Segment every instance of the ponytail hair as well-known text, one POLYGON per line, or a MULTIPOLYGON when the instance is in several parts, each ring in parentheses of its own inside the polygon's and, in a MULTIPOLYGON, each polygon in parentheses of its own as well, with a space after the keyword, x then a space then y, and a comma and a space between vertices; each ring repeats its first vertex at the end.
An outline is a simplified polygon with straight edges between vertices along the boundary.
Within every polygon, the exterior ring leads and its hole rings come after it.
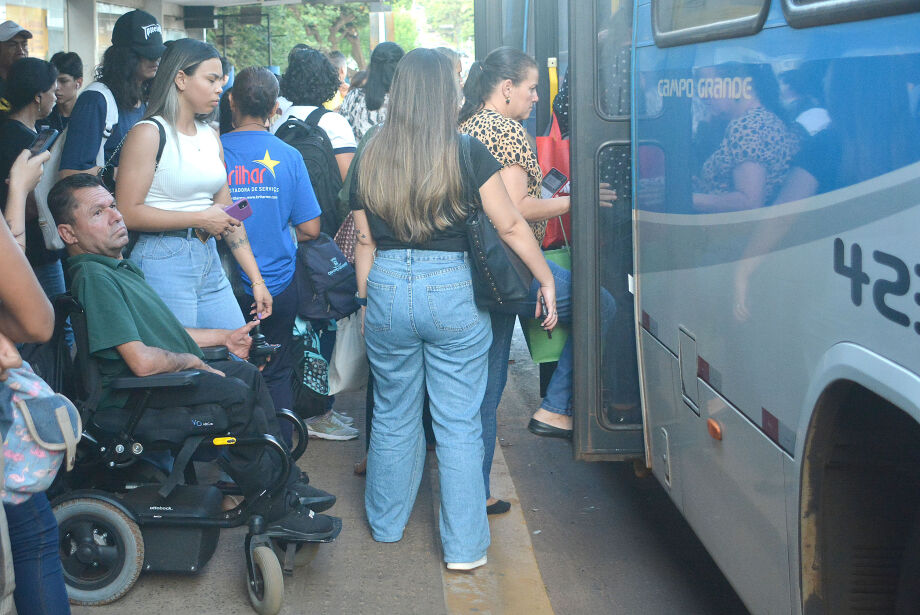
POLYGON ((500 47, 489 53, 483 61, 473 63, 469 71, 463 90, 465 101, 459 115, 461 124, 477 113, 483 108, 486 101, 502 81, 510 79, 515 86, 520 83, 527 77, 529 70, 537 68, 535 60, 521 51, 511 47, 500 47))

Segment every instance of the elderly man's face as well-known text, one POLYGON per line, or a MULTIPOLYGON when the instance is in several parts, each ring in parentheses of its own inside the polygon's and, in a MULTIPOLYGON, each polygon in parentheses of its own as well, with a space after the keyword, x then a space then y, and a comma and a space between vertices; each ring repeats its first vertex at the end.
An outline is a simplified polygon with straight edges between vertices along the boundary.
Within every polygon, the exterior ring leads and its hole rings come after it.
POLYGON ((120 259, 122 249, 128 242, 128 232, 112 196, 105 188, 96 186, 74 190, 74 197, 79 204, 74 213, 74 222, 70 224, 60 224, 58 228, 64 242, 77 253, 98 254, 120 259))
POLYGON ((5 72, 18 60, 28 56, 28 38, 22 33, 20 33, 8 41, 0 43, 0 70, 5 72))

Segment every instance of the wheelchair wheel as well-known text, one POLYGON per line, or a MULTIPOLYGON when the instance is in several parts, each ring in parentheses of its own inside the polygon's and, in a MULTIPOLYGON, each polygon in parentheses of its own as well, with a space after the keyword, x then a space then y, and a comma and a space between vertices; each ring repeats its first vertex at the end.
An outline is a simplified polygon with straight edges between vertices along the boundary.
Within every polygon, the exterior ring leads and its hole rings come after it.
POLYGON ((54 508, 54 512, 59 528, 59 549, 69 598, 72 603, 82 605, 103 605, 117 600, 130 590, 142 570, 144 559, 144 548, 143 537, 137 524, 115 506, 94 498, 81 498, 66 501, 54 508))
MULTIPOLYGON (((320 543, 301 543, 296 545, 296 550, 294 558, 294 563, 295 567, 302 567, 310 564, 316 556, 319 550, 320 543)), ((272 546, 279 562, 284 562, 287 543, 288 542, 276 539, 272 541, 272 546)))
POLYGON ((273 550, 266 546, 259 546, 254 549, 252 556, 256 577, 249 580, 248 588, 250 600, 255 611, 260 615, 275 615, 281 610, 284 593, 284 584, 281 566, 273 550))

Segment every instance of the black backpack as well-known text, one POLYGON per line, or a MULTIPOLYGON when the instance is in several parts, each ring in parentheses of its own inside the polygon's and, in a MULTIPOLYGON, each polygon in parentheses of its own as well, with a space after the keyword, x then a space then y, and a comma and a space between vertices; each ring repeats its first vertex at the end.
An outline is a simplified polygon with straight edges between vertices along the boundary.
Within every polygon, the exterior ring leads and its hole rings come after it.
POLYGON ((299 151, 305 163, 316 197, 321 209, 321 231, 331 236, 335 235, 344 220, 337 211, 338 201, 338 194, 343 184, 330 139, 325 131, 318 126, 319 118, 328 111, 322 107, 318 107, 303 121, 291 116, 276 130, 276 136, 299 151))
POLYGON ((298 285, 298 315, 305 319, 341 319, 357 311, 359 307, 356 300, 357 287, 355 270, 347 261, 340 249, 328 235, 320 233, 318 239, 298 243, 295 277, 298 285))

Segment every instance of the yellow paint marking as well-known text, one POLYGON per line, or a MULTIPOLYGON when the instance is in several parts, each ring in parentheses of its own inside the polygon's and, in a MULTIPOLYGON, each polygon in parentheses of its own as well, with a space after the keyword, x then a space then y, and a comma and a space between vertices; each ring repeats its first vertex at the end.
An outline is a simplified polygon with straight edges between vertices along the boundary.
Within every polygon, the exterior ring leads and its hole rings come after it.
MULTIPOLYGON (((488 563, 472 572, 460 572, 448 571, 442 561, 441 568, 446 607, 450 615, 473 613, 480 615, 554 615, 536 560, 528 528, 500 446, 496 445, 491 476, 491 491, 511 503, 511 509, 507 514, 490 516, 491 545, 487 551, 488 563)), ((439 506, 439 492, 436 456, 431 454, 428 461, 433 493, 433 503, 437 517, 439 506)))

